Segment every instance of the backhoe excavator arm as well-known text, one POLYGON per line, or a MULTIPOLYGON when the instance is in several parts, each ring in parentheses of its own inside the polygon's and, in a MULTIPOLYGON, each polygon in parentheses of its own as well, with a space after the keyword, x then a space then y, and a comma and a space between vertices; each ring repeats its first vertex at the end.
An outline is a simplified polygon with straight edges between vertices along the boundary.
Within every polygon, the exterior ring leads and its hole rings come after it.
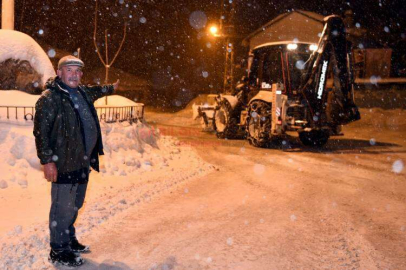
POLYGON ((351 59, 351 45, 346 39, 345 28, 342 20, 339 16, 333 15, 325 18, 325 26, 318 45, 318 49, 313 53, 307 62, 308 70, 301 86, 300 89, 308 105, 310 113, 310 121, 315 128, 321 128, 324 126, 335 126, 344 124, 361 119, 360 115, 357 107, 354 102, 353 91, 353 83, 351 59), (327 81, 331 73, 333 80, 333 89, 327 89, 327 81))

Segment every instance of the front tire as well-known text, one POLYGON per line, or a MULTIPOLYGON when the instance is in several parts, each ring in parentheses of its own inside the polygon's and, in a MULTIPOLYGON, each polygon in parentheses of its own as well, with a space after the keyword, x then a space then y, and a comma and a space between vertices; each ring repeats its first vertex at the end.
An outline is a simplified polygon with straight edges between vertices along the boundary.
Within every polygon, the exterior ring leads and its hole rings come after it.
POLYGON ((213 126, 217 137, 223 139, 231 139, 237 137, 238 130, 237 119, 233 116, 233 111, 230 104, 227 100, 222 100, 214 114, 213 126))
POLYGON ((272 122, 271 113, 271 105, 265 102, 261 101, 255 101, 250 104, 248 115, 247 128, 247 135, 249 143, 254 146, 263 148, 267 146, 270 140, 271 134, 270 135, 271 129, 271 120, 272 122))
POLYGON ((326 144, 329 138, 329 134, 327 131, 317 130, 313 130, 309 132, 299 132, 299 138, 303 145, 308 146, 316 147, 320 147, 326 144))

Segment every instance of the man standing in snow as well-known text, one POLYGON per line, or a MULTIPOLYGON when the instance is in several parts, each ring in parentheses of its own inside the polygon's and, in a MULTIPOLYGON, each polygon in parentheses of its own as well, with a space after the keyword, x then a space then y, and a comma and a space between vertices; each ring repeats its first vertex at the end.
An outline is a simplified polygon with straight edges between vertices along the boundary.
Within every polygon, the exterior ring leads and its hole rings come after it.
POLYGON ((49 223, 51 252, 48 259, 53 263, 58 262, 64 265, 73 266, 80 266, 84 261, 79 253, 90 252, 89 247, 79 243, 76 237, 74 224, 78 214, 78 210, 82 207, 85 197, 89 177, 90 167, 99 172, 99 155, 103 155, 103 147, 100 126, 93 102, 99 98, 107 95, 111 95, 118 86, 119 81, 111 85, 87 87, 81 84, 83 61, 71 55, 61 58, 58 64, 57 76, 48 80, 46 84, 46 89, 36 104, 36 112, 34 120, 34 131, 37 153, 44 170, 44 175, 48 182, 52 182, 51 194, 52 200, 49 223))

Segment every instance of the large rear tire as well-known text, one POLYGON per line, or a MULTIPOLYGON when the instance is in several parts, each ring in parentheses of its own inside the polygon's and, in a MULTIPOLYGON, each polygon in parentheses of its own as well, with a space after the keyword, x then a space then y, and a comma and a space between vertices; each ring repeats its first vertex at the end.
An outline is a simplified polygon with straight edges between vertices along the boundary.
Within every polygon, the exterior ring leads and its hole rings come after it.
POLYGON ((255 101, 250 104, 248 115, 247 128, 247 134, 248 140, 250 144, 256 147, 260 147, 262 148, 267 147, 270 141, 271 134, 271 120, 272 122, 271 113, 271 105, 265 102, 261 101, 255 101))
POLYGON ((230 104, 227 100, 222 100, 217 110, 215 110, 214 117, 213 126, 215 131, 218 138, 225 139, 232 139, 237 137, 238 127, 237 118, 233 115, 233 111, 230 104))
POLYGON ((303 145, 307 146, 320 147, 326 144, 329 138, 329 134, 327 131, 317 130, 312 130, 314 131, 306 132, 299 132, 299 138, 303 145))

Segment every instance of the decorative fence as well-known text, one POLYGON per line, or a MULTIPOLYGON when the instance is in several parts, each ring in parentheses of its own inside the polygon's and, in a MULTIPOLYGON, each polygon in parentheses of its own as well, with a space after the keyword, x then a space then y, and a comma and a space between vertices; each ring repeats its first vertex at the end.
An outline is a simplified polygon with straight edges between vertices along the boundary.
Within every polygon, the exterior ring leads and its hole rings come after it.
MULTIPOLYGON (((113 107, 96 107, 98 115, 100 121, 104 121, 107 123, 128 121, 131 123, 145 120, 144 119, 144 104, 138 104, 133 106, 113 107)), ((35 112, 35 107, 23 106, 0 106, 0 119, 16 120, 20 120, 33 121, 35 112)))
POLYGON ((142 104, 138 104, 134 106, 114 107, 96 107, 100 121, 105 121, 106 123, 115 122, 120 121, 118 122, 129 121, 130 123, 134 122, 143 121, 144 117, 144 105, 142 104))

